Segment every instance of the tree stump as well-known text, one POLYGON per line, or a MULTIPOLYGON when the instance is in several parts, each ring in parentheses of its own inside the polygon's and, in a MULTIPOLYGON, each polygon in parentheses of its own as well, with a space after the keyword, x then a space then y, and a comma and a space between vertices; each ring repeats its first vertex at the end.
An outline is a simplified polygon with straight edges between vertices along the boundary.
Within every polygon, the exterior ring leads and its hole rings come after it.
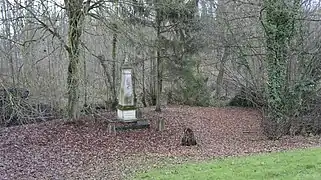
POLYGON ((110 123, 112 122, 108 123, 108 133, 116 133, 116 128, 115 123, 110 123))
POLYGON ((188 128, 186 128, 185 127, 184 132, 181 142, 181 145, 184 146, 192 146, 197 145, 197 143, 193 132, 192 129, 188 128))

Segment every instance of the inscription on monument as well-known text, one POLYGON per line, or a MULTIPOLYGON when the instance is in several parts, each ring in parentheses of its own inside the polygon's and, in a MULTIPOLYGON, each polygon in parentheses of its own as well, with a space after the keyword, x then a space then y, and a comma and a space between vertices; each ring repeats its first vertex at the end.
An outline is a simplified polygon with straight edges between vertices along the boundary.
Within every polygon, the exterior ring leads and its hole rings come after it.
POLYGON ((125 92, 125 96, 129 96, 128 97, 132 96, 133 89, 132 86, 132 81, 131 72, 128 70, 124 72, 125 86, 124 90, 125 92))
POLYGON ((135 120, 136 118, 136 110, 128 110, 122 111, 124 110, 118 110, 118 117, 124 120, 135 120))
POLYGON ((124 105, 133 105, 133 88, 132 77, 132 73, 130 69, 125 69, 123 72, 123 79, 124 77, 123 81, 124 85, 123 83, 124 100, 124 105))
POLYGON ((123 115, 124 119, 135 119, 136 118, 136 114, 135 110, 132 110, 128 111, 123 111, 123 115))

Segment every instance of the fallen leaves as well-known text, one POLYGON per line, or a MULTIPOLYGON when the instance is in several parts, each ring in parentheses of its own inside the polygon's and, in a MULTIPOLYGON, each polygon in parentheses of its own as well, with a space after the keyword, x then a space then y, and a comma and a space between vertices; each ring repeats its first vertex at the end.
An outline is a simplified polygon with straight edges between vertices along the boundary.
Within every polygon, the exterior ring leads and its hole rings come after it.
MULTIPOLYGON (((285 137, 277 141, 268 141, 262 133, 260 125, 261 115, 257 110, 242 108, 214 108, 174 106, 163 109, 161 113, 155 113, 152 108, 144 109, 143 116, 152 121, 152 128, 147 129, 119 132, 110 135, 107 131, 107 125, 100 120, 95 120, 88 118, 81 119, 81 123, 65 123, 62 119, 38 124, 31 124, 23 126, 0 129, 0 178, 5 179, 119 179, 144 162, 151 161, 152 157, 173 157, 206 158, 210 157, 243 155, 261 152, 268 152, 303 147, 317 146, 321 144, 320 137, 307 138, 303 137, 285 137), (185 127, 190 127, 194 131, 198 144, 194 147, 184 147, 179 145, 185 127), (165 118, 165 130, 161 132, 156 131, 156 118, 165 118)), ((111 118, 117 116, 113 113, 107 113, 102 117, 111 118)), ((152 167, 160 163, 154 162, 152 167)))

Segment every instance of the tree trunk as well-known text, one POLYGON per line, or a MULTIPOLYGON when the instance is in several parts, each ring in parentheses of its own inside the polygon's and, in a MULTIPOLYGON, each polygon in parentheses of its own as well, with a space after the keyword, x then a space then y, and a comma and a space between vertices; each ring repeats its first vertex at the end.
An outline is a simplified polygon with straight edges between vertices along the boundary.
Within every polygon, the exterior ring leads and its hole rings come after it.
POLYGON ((157 112, 161 112, 161 103, 160 101, 162 84, 160 68, 160 64, 161 62, 160 57, 160 53, 161 52, 157 51, 157 57, 156 62, 157 60, 156 66, 156 70, 157 74, 156 79, 157 79, 156 88, 156 107, 155 111, 157 112))
MULTIPOLYGON (((12 81, 12 87, 13 87, 15 88, 17 84, 16 85, 16 80, 15 76, 16 76, 14 65, 12 54, 13 53, 9 52, 8 55, 9 62, 11 71, 12 81)), ((13 47, 10 45, 6 46, 9 47, 13 47)), ((12 43, 10 42, 9 42, 10 44, 12 43)))
MULTIPOLYGON (((118 27, 117 24, 113 24, 113 28, 114 28, 112 44, 112 61, 113 59, 112 68, 112 84, 111 88, 112 96, 112 109, 116 109, 117 104, 118 104, 117 100, 116 85, 116 60, 117 42, 117 37, 118 39, 117 31, 118 27)), ((118 15, 118 0, 115 1, 116 8, 116 12, 118 15)))
POLYGON ((68 99, 67 114, 70 119, 77 119, 79 114, 79 80, 80 82, 79 72, 80 44, 82 32, 82 27, 84 19, 83 5, 83 1, 75 0, 65 0, 66 9, 67 9, 69 25, 68 30, 68 36, 69 48, 67 48, 69 61, 67 82, 68 88, 68 99))
MULTIPOLYGON (((110 76, 109 72, 108 74, 108 69, 105 58, 103 55, 99 55, 98 58, 100 62, 104 72, 105 76, 105 78, 104 79, 107 90, 109 89, 107 88, 113 86, 112 83, 113 83, 111 79, 113 79, 110 76)), ((107 91, 106 95, 107 101, 109 98, 108 93, 107 91)))
MULTIPOLYGON (((15 75, 16 77, 14 64, 13 57, 13 47, 12 43, 9 39, 11 39, 11 31, 10 29, 12 28, 9 21, 5 21, 4 24, 4 29, 5 35, 8 40, 5 40, 4 43, 4 48, 7 52, 5 55, 9 63, 10 71, 11 71, 12 87, 15 87, 16 85, 16 80, 15 75)), ((2 5, 2 18, 5 19, 12 19, 11 14, 9 11, 10 8, 9 7, 5 0, 2 5)))
POLYGON ((68 110, 68 117, 71 119, 75 119, 78 117, 79 93, 79 57, 74 54, 69 54, 69 58, 68 75, 68 81, 67 79, 68 85, 68 110))
MULTIPOLYGON (((83 76, 84 74, 84 107, 87 107, 88 105, 88 92, 87 94, 88 89, 87 84, 88 86, 87 70, 87 64, 85 59, 84 58, 83 64, 84 72, 83 76)), ((85 54, 84 57, 85 58, 85 54)))
POLYGON ((146 97, 145 82, 145 61, 143 61, 142 64, 142 92, 143 90, 142 94, 141 99, 143 106, 143 107, 147 107, 146 101, 146 97))
POLYGON ((272 0, 265 0, 264 4, 266 7, 266 15, 265 20, 263 23, 266 36, 266 45, 267 53, 266 58, 268 71, 267 94, 267 115, 271 130, 270 128, 266 130, 267 135, 272 139, 277 139, 281 137, 286 131, 285 127, 289 125, 289 122, 287 117, 292 105, 287 97, 287 84, 288 80, 287 73, 287 69, 289 45, 290 40, 293 38, 295 23, 295 18, 290 12, 296 9, 291 9, 281 2, 272 0))
POLYGON ((161 104, 160 100, 161 94, 161 88, 162 84, 161 77, 160 66, 161 62, 160 51, 160 44, 161 24, 160 14, 158 11, 157 13, 156 21, 157 25, 157 42, 156 63, 156 106, 155 111, 157 112, 161 112, 161 104))
MULTIPOLYGON (((117 34, 115 31, 113 35, 112 52, 112 57, 113 61, 112 66, 112 88, 111 86, 112 92, 112 97, 113 95, 112 99, 113 101, 112 103, 117 105, 117 101, 116 86, 116 56, 117 40, 117 34)), ((115 25, 115 29, 117 29, 117 25, 115 25)), ((117 107, 113 107, 111 108, 115 108, 117 107)))
MULTIPOLYGON (((155 81, 156 77, 155 72, 156 71, 155 66, 155 59, 153 58, 150 58, 150 69, 149 86, 149 92, 148 96, 149 94, 148 101, 149 105, 152 106, 156 105, 156 87, 155 89, 156 83, 155 84, 156 80, 155 81)), ((157 53, 153 52, 154 53, 156 54, 157 53)), ((154 55, 152 56, 154 57, 154 55)))
POLYGON ((216 82, 216 96, 218 99, 221 95, 221 93, 223 81, 225 70, 225 63, 227 59, 228 55, 227 49, 226 48, 228 47, 225 47, 223 51, 222 57, 220 61, 220 66, 219 71, 216 82))

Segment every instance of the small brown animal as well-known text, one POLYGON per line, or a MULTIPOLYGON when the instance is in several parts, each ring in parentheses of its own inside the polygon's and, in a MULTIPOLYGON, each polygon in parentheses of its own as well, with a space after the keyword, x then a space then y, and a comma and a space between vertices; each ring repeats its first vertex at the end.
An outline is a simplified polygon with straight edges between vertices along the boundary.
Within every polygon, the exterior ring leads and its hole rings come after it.
POLYGON ((193 132, 192 129, 188 128, 186 128, 185 127, 184 132, 181 142, 181 145, 184 146, 192 146, 197 145, 197 143, 193 132))

